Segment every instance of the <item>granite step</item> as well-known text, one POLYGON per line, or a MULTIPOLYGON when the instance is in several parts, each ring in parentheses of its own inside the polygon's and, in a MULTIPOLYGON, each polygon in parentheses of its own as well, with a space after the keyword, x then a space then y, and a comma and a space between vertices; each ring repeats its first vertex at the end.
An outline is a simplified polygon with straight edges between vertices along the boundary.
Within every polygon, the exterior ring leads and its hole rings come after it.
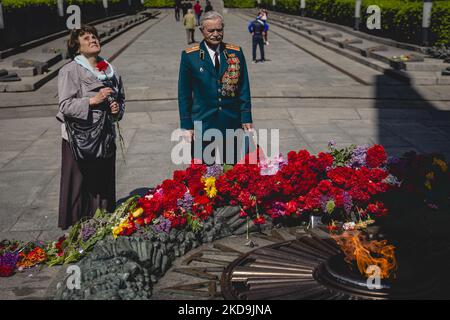
POLYGON ((321 33, 320 36, 324 42, 325 41, 331 42, 331 39, 335 39, 342 38, 343 36, 343 34, 338 32, 324 32, 326 33, 321 33))
POLYGON ((450 63, 443 63, 443 61, 438 59, 434 59, 426 58, 424 62, 426 63, 418 62, 404 62, 402 66, 403 69, 409 71, 433 71, 438 72, 444 70, 448 67, 450 67, 450 63))
POLYGON ((343 32, 334 30, 319 23, 312 23, 310 19, 304 20, 300 17, 291 17, 287 18, 283 15, 279 14, 277 15, 272 15, 270 19, 274 24, 297 33, 311 40, 347 57, 381 72, 385 73, 410 84, 421 85, 448 85, 450 82, 450 76, 444 75, 446 68, 450 65, 444 63, 437 59, 427 58, 426 54, 404 48, 400 45, 396 46, 387 45, 384 40, 382 43, 358 37, 348 32, 343 32))
MULTIPOLYGON (((67 45, 67 36, 62 37, 48 44, 39 46, 22 53, 12 56, 6 58, 0 62, 0 69, 5 69, 9 74, 15 73, 19 76, 21 81, 7 82, 0 82, 0 92, 21 92, 34 91, 53 78, 58 74, 60 68, 68 62, 67 45)), ((135 15, 104 23, 99 23, 96 27, 99 32, 99 36, 103 44, 107 43, 132 28, 150 19, 159 15, 160 11, 150 10, 152 11, 145 11, 135 15)))
POLYGON ((32 51, 15 55, 14 57, 10 57, 1 62, 0 63, 0 69, 6 69, 10 73, 17 73, 21 77, 31 77, 45 73, 48 69, 50 67, 54 65, 63 59, 62 53, 52 53, 36 52, 36 50, 32 50, 32 51))

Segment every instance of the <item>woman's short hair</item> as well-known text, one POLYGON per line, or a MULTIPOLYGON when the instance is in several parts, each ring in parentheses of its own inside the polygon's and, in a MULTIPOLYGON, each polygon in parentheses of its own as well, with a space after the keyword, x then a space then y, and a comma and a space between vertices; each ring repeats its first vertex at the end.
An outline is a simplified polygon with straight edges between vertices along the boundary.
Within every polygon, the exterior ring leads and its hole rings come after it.
POLYGON ((205 21, 209 20, 213 20, 220 19, 222 23, 222 26, 224 26, 224 19, 222 15, 215 11, 210 11, 201 16, 200 23, 200 28, 203 28, 203 25, 205 21))
POLYGON ((67 44, 68 54, 71 59, 72 59, 77 55, 78 55, 79 48, 80 46, 79 37, 84 35, 85 34, 91 34, 98 38, 98 33, 96 28, 92 26, 87 25, 83 25, 78 29, 73 29, 71 30, 67 44))

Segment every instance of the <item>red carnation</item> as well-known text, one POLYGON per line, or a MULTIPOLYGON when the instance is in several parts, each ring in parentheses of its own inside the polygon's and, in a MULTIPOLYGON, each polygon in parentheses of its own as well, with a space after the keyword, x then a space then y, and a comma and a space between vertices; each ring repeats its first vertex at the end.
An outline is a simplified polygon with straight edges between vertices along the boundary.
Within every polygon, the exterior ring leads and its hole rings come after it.
POLYGON ((327 194, 330 190, 332 187, 332 183, 328 180, 324 180, 320 181, 317 187, 319 191, 323 194, 327 194))
POLYGON ((108 63, 104 60, 102 60, 97 63, 97 69, 101 72, 103 72, 107 70, 108 68, 108 63))
POLYGON ((333 165, 333 157, 329 153, 325 153, 321 152, 322 153, 319 153, 317 158, 313 157, 312 156, 311 162, 310 164, 312 168, 320 172, 322 172, 333 165))
POLYGON ((185 181, 187 176, 186 171, 182 170, 175 170, 173 174, 173 180, 177 181, 178 182, 183 182, 185 181))
POLYGON ((337 167, 327 172, 327 176, 337 185, 342 186, 349 187, 350 182, 355 170, 347 167, 337 167))
POLYGON ((367 165, 371 168, 375 168, 379 167, 387 161, 387 155, 383 146, 379 145, 374 145, 374 146, 369 149, 368 148, 366 160, 367 165))
POLYGON ((387 171, 377 168, 371 170, 369 177, 372 181, 379 182, 383 181, 389 174, 387 171))
POLYGON ((378 217, 383 216, 384 216, 388 213, 388 209, 386 207, 385 209, 384 203, 380 202, 376 202, 375 204, 369 204, 366 211, 368 213, 377 215, 378 217))
POLYGON ((293 214, 297 212, 298 206, 297 202, 294 200, 292 200, 287 203, 286 204, 285 208, 286 210, 286 214, 289 215, 293 214))
POLYGON ((194 198, 194 202, 200 205, 205 205, 209 204, 210 201, 208 197, 203 195, 204 196, 198 196, 194 198))
POLYGON ((59 256, 59 257, 63 255, 64 251, 62 247, 63 242, 66 240, 66 236, 65 235, 59 238, 57 244, 56 242, 55 247, 57 250, 57 256, 59 256))
POLYGON ((266 222, 265 218, 262 216, 260 216, 255 219, 253 221, 255 225, 261 224, 265 224, 266 222))
POLYGON ((369 201, 370 199, 370 195, 366 192, 357 187, 355 187, 349 191, 351 197, 356 201, 362 202, 364 203, 369 201))

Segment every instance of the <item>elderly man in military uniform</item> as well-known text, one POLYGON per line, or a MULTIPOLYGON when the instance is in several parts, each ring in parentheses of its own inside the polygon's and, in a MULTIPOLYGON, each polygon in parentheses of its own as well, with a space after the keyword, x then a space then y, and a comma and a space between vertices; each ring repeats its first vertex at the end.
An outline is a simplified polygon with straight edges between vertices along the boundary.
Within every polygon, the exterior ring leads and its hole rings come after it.
POLYGON ((186 139, 192 143, 192 159, 198 159, 209 165, 211 161, 206 161, 205 155, 212 155, 207 158, 217 157, 215 151, 219 150, 219 156, 220 163, 235 164, 247 152, 248 146, 241 144, 242 140, 237 138, 238 133, 253 131, 250 88, 245 58, 242 50, 238 45, 223 43, 224 29, 224 21, 222 16, 214 11, 210 11, 202 17, 200 27, 204 39, 201 43, 183 51, 181 58, 178 88, 178 98, 181 128, 186 130, 186 139), (221 133, 221 138, 206 136, 208 128, 221 133), (229 132, 234 132, 234 136, 230 138, 229 132), (208 154, 208 149, 213 151, 208 154), (214 143, 214 148, 210 147, 214 143))

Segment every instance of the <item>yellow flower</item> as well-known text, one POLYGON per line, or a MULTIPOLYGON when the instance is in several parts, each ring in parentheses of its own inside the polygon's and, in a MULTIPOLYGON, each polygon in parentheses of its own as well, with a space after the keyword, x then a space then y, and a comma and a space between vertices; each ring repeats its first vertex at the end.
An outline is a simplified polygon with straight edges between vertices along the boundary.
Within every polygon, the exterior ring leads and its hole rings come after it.
POLYGON ((122 230, 123 229, 119 226, 115 226, 117 227, 113 227, 112 230, 113 235, 114 239, 118 239, 117 238, 120 234, 122 230))
POLYGON ((426 188, 430 190, 432 189, 432 187, 430 181, 427 180, 424 185, 425 185, 426 188))
POLYGON ((439 166, 439 167, 443 173, 447 172, 448 168, 448 167, 445 161, 442 160, 437 158, 434 158, 433 161, 433 165, 435 165, 439 166))
POLYGON ((129 222, 127 218, 126 218, 124 219, 123 219, 119 225, 120 228, 124 228, 128 226, 129 224, 129 222))
POLYGON ((435 172, 430 172, 426 175, 426 179, 431 180, 433 180, 435 176, 434 173, 435 172))
POLYGON ((203 179, 205 184, 205 186, 204 190, 205 190, 208 197, 210 198, 214 198, 217 194, 217 190, 215 186, 216 178, 214 177, 209 177, 205 179, 203 179))
POLYGON ((133 217, 136 218, 140 218, 138 217, 142 216, 143 212, 144 212, 143 208, 140 208, 138 209, 132 213, 133 217))
POLYGON ((112 227, 112 231, 114 239, 115 239, 118 237, 125 227, 127 227, 129 224, 128 217, 124 218, 120 221, 119 225, 112 227))

